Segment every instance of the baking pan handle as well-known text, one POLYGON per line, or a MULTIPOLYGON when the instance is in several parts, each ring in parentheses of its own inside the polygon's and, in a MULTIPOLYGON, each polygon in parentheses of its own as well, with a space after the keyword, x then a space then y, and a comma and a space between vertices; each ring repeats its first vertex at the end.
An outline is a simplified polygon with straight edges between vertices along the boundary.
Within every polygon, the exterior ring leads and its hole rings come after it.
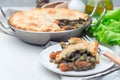
POLYGON ((7 34, 12 35, 10 36, 15 36, 14 32, 16 32, 14 30, 10 28, 7 18, 1 6, 0 7, 0 13, 1 11, 0 16, 1 14, 0 22, 0 26, 1 24, 0 30, 7 34))
POLYGON ((0 20, 0 26, 1 24, 0 30, 5 33, 7 34, 15 37, 15 33, 14 35, 15 32, 12 28, 8 27, 10 25, 6 24, 3 24, 0 20), (8 25, 7 27, 4 25, 8 25))
POLYGON ((103 2, 101 0, 98 4, 97 3, 95 7, 90 15, 91 19, 93 17, 99 5, 101 4, 104 10, 101 15, 97 21, 97 23, 95 24, 91 24, 91 26, 96 26, 98 23, 99 25, 99 23, 105 14, 106 12, 106 8, 103 2))

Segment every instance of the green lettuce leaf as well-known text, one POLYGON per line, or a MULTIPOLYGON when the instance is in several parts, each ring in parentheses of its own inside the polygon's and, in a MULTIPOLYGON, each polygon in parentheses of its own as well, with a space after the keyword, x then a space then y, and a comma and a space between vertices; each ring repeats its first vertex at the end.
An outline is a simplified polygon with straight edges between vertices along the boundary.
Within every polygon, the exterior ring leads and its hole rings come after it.
POLYGON ((108 10, 104 17, 103 16, 103 21, 106 21, 110 19, 118 20, 119 21, 120 19, 119 15, 120 17, 120 9, 115 9, 117 10, 108 10))
POLYGON ((87 31, 94 36, 99 42, 107 44, 113 45, 117 44, 120 45, 120 9, 116 9, 118 10, 109 11, 107 12, 105 16, 104 16, 102 20, 99 24, 99 25, 91 27, 89 27, 91 28, 87 31))

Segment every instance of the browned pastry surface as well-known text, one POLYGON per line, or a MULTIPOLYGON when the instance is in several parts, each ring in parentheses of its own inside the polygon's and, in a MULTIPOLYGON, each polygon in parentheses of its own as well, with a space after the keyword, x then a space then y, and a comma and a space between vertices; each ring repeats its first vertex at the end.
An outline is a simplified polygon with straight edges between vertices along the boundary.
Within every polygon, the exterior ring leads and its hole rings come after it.
MULTIPOLYGON (((80 27, 80 25, 84 24, 84 22, 88 19, 88 15, 87 15, 84 13, 79 11, 71 10, 63 8, 58 9, 54 8, 35 8, 35 9, 24 11, 17 12, 10 17, 9 20, 10 25, 14 27, 19 29, 31 31, 38 32, 51 32, 62 31, 66 30, 65 26, 67 25, 62 26, 64 25, 59 26, 61 25, 58 24, 54 22, 57 20, 60 22, 62 20, 71 22, 74 22, 80 19, 82 22, 83 23, 79 24, 80 27)), ((73 28, 77 28, 78 26, 76 26, 72 25, 73 28)))

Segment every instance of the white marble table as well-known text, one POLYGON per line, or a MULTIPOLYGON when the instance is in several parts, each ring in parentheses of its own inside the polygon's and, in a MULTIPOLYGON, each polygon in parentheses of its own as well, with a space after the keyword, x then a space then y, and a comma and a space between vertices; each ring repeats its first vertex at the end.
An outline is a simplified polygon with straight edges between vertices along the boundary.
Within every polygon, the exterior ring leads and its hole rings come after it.
POLYGON ((40 63, 40 57, 39 55, 40 53, 43 49, 39 46, 38 46, 27 44, 14 37, 7 35, 3 33, 0 33, 0 80, 60 80, 60 79, 59 75, 56 74, 50 71, 49 71, 43 67, 40 63))

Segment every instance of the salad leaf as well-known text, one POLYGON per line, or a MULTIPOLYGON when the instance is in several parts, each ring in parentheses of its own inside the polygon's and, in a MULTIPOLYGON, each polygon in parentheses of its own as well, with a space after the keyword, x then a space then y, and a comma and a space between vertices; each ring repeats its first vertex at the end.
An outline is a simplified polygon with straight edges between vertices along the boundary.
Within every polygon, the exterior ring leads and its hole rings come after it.
POLYGON ((116 9, 118 10, 107 11, 106 15, 105 15, 100 23, 96 26, 90 27, 90 30, 89 28, 88 32, 93 35, 96 39, 102 43, 104 43, 108 44, 113 45, 117 44, 120 45, 120 9, 116 9))
POLYGON ((103 16, 103 21, 106 21, 110 19, 118 20, 119 21, 120 19, 119 15, 120 17, 120 9, 115 9, 117 10, 108 10, 104 17, 103 16))

